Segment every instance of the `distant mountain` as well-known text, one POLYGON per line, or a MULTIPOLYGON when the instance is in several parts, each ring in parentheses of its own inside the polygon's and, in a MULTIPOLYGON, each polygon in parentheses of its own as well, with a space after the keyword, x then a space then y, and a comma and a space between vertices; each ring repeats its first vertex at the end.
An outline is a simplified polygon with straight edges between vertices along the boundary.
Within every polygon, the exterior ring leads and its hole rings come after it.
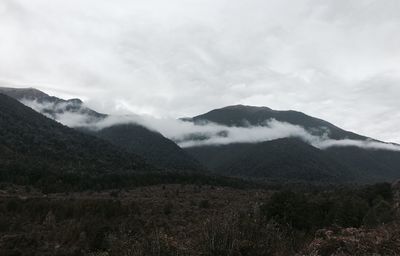
POLYGON ((79 114, 84 115, 88 118, 88 122, 93 122, 98 121, 107 116, 107 115, 99 113, 91 109, 86 107, 80 99, 72 99, 66 100, 51 96, 39 90, 32 88, 14 88, 0 87, 0 93, 7 95, 24 103, 32 103, 30 104, 38 103, 37 105, 41 107, 40 112, 56 120, 57 116, 66 112, 79 114))
MULTIPOLYGON (((116 124, 99 130, 80 127, 73 130, 51 121, 31 110, 2 95, 3 112, 0 135, 0 146, 1 162, 4 167, 11 163, 27 164, 58 170, 98 170, 103 171, 119 169, 123 170, 139 168, 147 162, 161 169, 176 170, 203 170, 203 166, 216 174, 282 181, 333 182, 368 182, 389 181, 400 178, 400 152, 381 149, 368 149, 352 146, 339 146, 322 149, 312 146, 298 138, 287 138, 269 141, 261 141, 254 143, 235 143, 224 145, 204 145, 182 149, 176 144, 159 133, 137 124, 116 124), (15 104, 16 114, 11 112, 15 104), (80 134, 78 130, 90 135, 80 134), (57 128, 52 127, 57 124, 57 128)), ((211 123, 219 124, 221 131, 216 131, 213 136, 229 137, 229 127, 267 126, 270 119, 302 127, 315 136, 327 136, 335 140, 349 139, 363 141, 372 139, 342 129, 326 121, 295 111, 278 111, 265 107, 257 107, 237 105, 214 110, 192 118, 184 118, 183 121, 192 122, 196 125, 211 123)), ((75 114, 89 116, 88 122, 95 126, 97 122, 109 117, 88 108, 78 99, 65 100, 50 96, 33 88, 24 89, 0 88, 0 91, 33 107, 47 116, 56 119, 64 114, 75 114)), ((208 140, 209 134, 193 133, 184 136, 183 142, 208 140)))
MULTIPOLYGON (((220 174, 283 180, 324 181, 370 182, 383 181, 388 181, 400 178, 400 152, 380 149, 365 149, 357 147, 333 147, 323 150, 314 147, 298 139, 289 138, 265 142, 251 143, 236 143, 225 145, 215 145, 195 146, 184 149, 197 159, 210 170, 220 174)), ((339 139, 366 140, 367 137, 346 131, 326 121, 306 115, 300 112, 292 111, 278 111, 265 107, 257 107, 238 105, 214 110, 199 116, 182 119, 199 125, 203 125, 210 122, 219 124, 227 127, 238 126, 236 127, 262 126, 271 119, 303 127, 313 135, 321 136, 327 133, 331 139, 339 139)), ((202 140, 202 135, 194 134, 195 140, 202 140)))
POLYGON ((278 121, 300 126, 306 129, 312 134, 320 136, 328 133, 330 138, 335 139, 348 139, 363 140, 367 139, 366 137, 344 130, 324 120, 312 117, 300 112, 290 110, 288 111, 283 111, 273 110, 267 107, 259 107, 240 105, 235 105, 213 110, 204 114, 196 116, 192 118, 185 118, 184 121, 190 121, 199 124, 207 122, 211 122, 231 127, 234 126, 242 127, 251 126, 261 126, 265 125, 265 122, 269 120, 274 119, 278 121))
POLYGON ((33 171, 65 172, 86 173, 101 173, 123 171, 138 171, 150 169, 156 169, 145 163, 141 157, 127 152, 112 145, 105 141, 79 132, 62 125, 46 117, 27 107, 16 100, 0 93, 0 150, 1 154, 0 163, 0 169, 5 172, 14 170, 33 171))
MULTIPOLYGON (((41 102, 65 102, 65 101, 55 97, 50 96, 47 94, 41 91, 34 88, 18 88, 4 87, 0 87, 0 93, 7 95, 15 99, 20 100, 24 99, 41 102)), ((81 104, 82 102, 78 100, 81 104)))
MULTIPOLYGON (((80 127, 74 127, 78 130, 95 136, 105 140, 129 152, 140 156, 150 163, 160 168, 175 170, 198 170, 203 169, 200 163, 188 154, 172 141, 166 138, 157 132, 148 129, 138 124, 129 124, 123 125, 117 124, 100 130, 96 130, 80 127)), ((81 100, 77 99, 64 100, 56 97, 50 96, 36 89, 30 88, 21 89, 17 88, 0 88, 0 92, 25 103, 29 103, 36 102, 40 103, 40 112, 56 120, 58 116, 67 113, 71 113, 84 115, 89 123, 94 124, 108 117, 108 115, 99 113, 85 106, 81 100)))

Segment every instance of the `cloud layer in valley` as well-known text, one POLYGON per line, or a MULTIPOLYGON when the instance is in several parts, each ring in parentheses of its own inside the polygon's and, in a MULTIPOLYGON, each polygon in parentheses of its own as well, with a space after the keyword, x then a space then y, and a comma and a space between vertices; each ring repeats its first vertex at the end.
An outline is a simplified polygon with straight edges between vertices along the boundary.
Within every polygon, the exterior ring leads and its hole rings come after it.
POLYGON ((0 5, 0 32, 3 38, 0 42, 0 86, 35 87, 60 97, 78 97, 86 101, 89 106, 104 113, 145 114, 167 119, 194 115, 218 107, 237 104, 267 106, 276 109, 294 109, 329 121, 345 129, 378 139, 400 143, 400 100, 400 0, 257 0, 251 1, 229 0, 145 0, 84 0, 1 0, 0 5))
POLYGON ((329 138, 329 129, 322 127, 319 128, 325 132, 322 136, 316 136, 300 126, 278 121, 273 119, 267 120, 259 126, 235 127, 229 127, 213 123, 194 124, 193 122, 185 121, 169 118, 157 118, 147 115, 126 115, 120 116, 114 115, 110 115, 103 118, 94 118, 85 111, 84 105, 76 111, 72 112, 67 110, 70 103, 53 103, 22 100, 24 104, 45 115, 58 121, 63 124, 74 128, 83 127, 94 130, 101 130, 115 125, 130 124, 138 124, 160 133, 166 137, 176 142, 183 148, 188 147, 211 145, 224 145, 234 143, 253 143, 293 137, 298 138, 320 149, 326 149, 332 147, 356 147, 373 150, 381 150, 400 151, 400 145, 386 143, 370 140, 363 141, 346 139, 340 140, 334 140, 329 138))

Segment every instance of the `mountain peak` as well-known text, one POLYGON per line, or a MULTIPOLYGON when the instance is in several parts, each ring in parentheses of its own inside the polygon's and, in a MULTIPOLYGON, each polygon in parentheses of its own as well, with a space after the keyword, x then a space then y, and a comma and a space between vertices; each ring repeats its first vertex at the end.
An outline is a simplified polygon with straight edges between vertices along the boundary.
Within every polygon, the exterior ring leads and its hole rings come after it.
POLYGON ((264 106, 254 106, 248 105, 238 104, 236 105, 232 105, 221 108, 215 110, 236 110, 253 111, 258 111, 263 110, 272 111, 272 109, 264 106))
POLYGON ((67 100, 67 102, 71 102, 70 103, 78 105, 82 105, 83 103, 83 101, 77 98, 75 98, 67 100))
POLYGON ((328 133, 331 139, 354 139, 363 140, 368 138, 344 130, 324 120, 309 116, 301 112, 291 110, 285 111, 274 110, 267 107, 262 107, 242 105, 234 105, 218 109, 215 109, 204 114, 196 116, 191 119, 186 119, 196 123, 210 122, 232 127, 234 126, 238 127, 257 126, 263 126, 268 120, 273 120, 303 127, 313 135, 322 136, 328 133))
POLYGON ((88 117, 88 122, 97 121, 101 119, 106 117, 107 115, 99 113, 85 106, 81 99, 75 98, 67 100, 62 99, 54 96, 51 96, 35 88, 16 88, 0 87, 0 92, 8 96, 24 103, 24 101, 34 101, 40 103, 50 103, 43 106, 44 107, 40 111, 48 116, 50 116, 55 119, 56 114, 61 114, 66 112, 82 114, 88 117))
POLYGON ((22 99, 38 99, 49 98, 51 97, 47 94, 35 88, 30 87, 28 88, 18 88, 4 87, 0 87, 0 93, 6 94, 7 95, 13 98, 21 100, 22 99))
POLYGON ((24 88, 23 88, 22 88, 0 87, 0 93, 2 93, 8 96, 18 100, 24 100, 22 99, 41 102, 45 102, 58 103, 66 102, 71 103, 75 105, 82 105, 83 103, 81 99, 75 98, 67 100, 62 99, 52 96, 49 95, 38 89, 32 87, 24 88))

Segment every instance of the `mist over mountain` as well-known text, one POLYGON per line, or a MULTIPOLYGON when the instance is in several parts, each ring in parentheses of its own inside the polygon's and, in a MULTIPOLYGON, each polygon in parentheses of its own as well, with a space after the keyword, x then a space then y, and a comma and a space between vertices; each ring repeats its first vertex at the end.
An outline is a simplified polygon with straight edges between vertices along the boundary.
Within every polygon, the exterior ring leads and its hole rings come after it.
POLYGON ((367 137, 343 130, 328 122, 317 118, 312 117, 300 112, 289 110, 291 111, 280 111, 271 109, 267 107, 260 107, 240 105, 235 105, 213 110, 204 114, 185 119, 187 121, 191 121, 198 124, 203 124, 206 122, 211 122, 231 127, 238 127, 261 126, 265 125, 265 121, 273 119, 282 122, 303 127, 305 129, 313 135, 320 136, 329 136, 329 138, 337 140, 344 139, 365 140, 367 137))
POLYGON ((157 166, 171 170, 186 170, 190 171, 203 169, 202 165, 197 160, 175 144, 174 142, 166 138, 158 132, 152 131, 140 125, 134 124, 118 124, 98 130, 94 130, 82 128, 79 128, 79 130, 93 135, 108 141, 116 146, 121 147, 130 152, 133 152, 142 156, 149 162, 157 166))
POLYGON ((400 0, 144 0, 0 0, 0 256, 340 256, 357 256, 400 255, 400 0))
MULTIPOLYGON (((199 143, 185 149, 211 170, 224 175, 235 175, 245 177, 262 177, 283 180, 304 180, 308 181, 319 180, 342 180, 360 182, 369 182, 391 180, 400 178, 400 154, 398 145, 389 143, 383 143, 339 128, 328 122, 294 111, 278 111, 265 107, 257 107, 238 105, 214 110, 192 118, 184 118, 185 122, 192 122, 200 126, 214 123, 231 128, 258 126, 271 126, 266 120, 272 119, 289 124, 285 127, 302 127, 304 132, 292 132, 284 139, 278 139, 265 142, 241 143, 234 143, 223 145, 206 145, 199 143)), ((198 134, 189 139, 201 141, 209 139, 198 134)), ((227 137, 226 133, 221 133, 220 137, 227 137)))
POLYGON ((22 169, 26 171, 75 172, 90 172, 94 173, 124 171, 138 171, 147 169, 150 166, 140 157, 118 148, 105 141, 92 136, 87 135, 62 125, 38 113, 30 108, 25 106, 16 100, 0 93, 0 135, 1 167, 5 174, 7 170, 18 169, 22 169))
POLYGON ((273 110, 267 107, 259 107, 239 105, 235 105, 213 110, 192 118, 181 118, 180 120, 194 124, 197 127, 201 127, 206 131, 202 132, 200 128, 196 131, 190 134, 186 134, 177 140, 182 147, 189 147, 219 145, 234 143, 254 143, 284 138, 298 138, 317 148, 324 149, 335 147, 356 147, 366 149, 380 149, 385 150, 400 151, 400 146, 396 144, 383 142, 344 130, 324 120, 309 116, 303 113, 296 111, 283 111, 273 110), (213 127, 213 130, 207 131, 206 127, 213 127))
POLYGON ((67 114, 73 114, 87 117, 86 122, 95 122, 100 120, 106 117, 106 115, 97 112, 85 106, 80 99, 72 99, 66 100, 51 96, 41 91, 34 88, 14 88, 0 87, 0 93, 2 93, 20 101, 26 105, 43 114, 54 119, 58 119, 63 116, 67 114))
POLYGON ((108 115, 99 113, 85 106, 81 100, 77 99, 64 100, 56 97, 50 96, 45 93, 33 88, 22 89, 16 88, 0 88, 0 93, 3 93, 18 100, 37 111, 61 123, 93 136, 106 140, 115 146, 142 157, 148 162, 158 167, 173 170, 198 170, 203 168, 200 163, 184 151, 173 142, 154 130, 151 130, 135 122, 131 122, 128 124, 112 123, 99 128, 98 123, 107 119, 108 115))
POLYGON ((199 145, 210 145, 269 141, 282 138, 297 137, 318 148, 323 148, 345 146, 352 146, 364 148, 394 150, 399 151, 400 147, 395 144, 381 142, 341 129, 326 121, 306 115, 296 111, 278 111, 265 107, 256 107, 239 105, 213 110, 205 114, 191 118, 172 119, 168 118, 156 118, 144 115, 109 115, 101 114, 86 107, 84 103, 78 99, 66 100, 55 98, 34 89, 21 89, 3 88, 6 92, 11 90, 10 96, 15 96, 26 105, 70 127, 77 128, 87 128, 93 130, 99 130, 116 125, 127 124, 133 124, 143 126, 152 131, 157 132, 174 141, 182 147, 189 147, 199 145))
POLYGON ((122 149, 140 156, 152 165, 171 170, 202 170, 204 165, 208 170, 220 175, 235 176, 276 180, 335 182, 367 182, 391 180, 399 177, 400 147, 395 144, 382 142, 344 130, 326 121, 295 111, 279 111, 264 107, 237 105, 214 110, 198 116, 176 120, 168 119, 158 119, 146 116, 131 115, 127 116, 110 116, 99 113, 86 107, 82 101, 76 99, 68 100, 58 99, 34 89, 22 89, 0 88, 1 91, 17 99, 39 112, 80 131, 105 140, 122 149))

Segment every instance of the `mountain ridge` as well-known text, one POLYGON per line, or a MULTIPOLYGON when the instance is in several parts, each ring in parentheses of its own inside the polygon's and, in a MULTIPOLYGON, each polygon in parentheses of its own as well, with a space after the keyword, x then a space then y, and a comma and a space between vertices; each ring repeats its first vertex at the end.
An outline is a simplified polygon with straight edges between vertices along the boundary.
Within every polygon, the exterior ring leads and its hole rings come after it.
MULTIPOLYGON (((335 176, 340 176, 344 173, 348 173, 348 182, 365 182, 388 181, 400 178, 400 152, 382 149, 366 149, 354 146, 338 145, 323 149, 315 148, 314 153, 307 149, 306 142, 302 141, 304 150, 297 151, 306 159, 314 159, 316 167, 311 165, 303 164, 301 158, 297 160, 298 165, 294 164, 289 165, 297 175, 297 179, 313 180, 319 175, 325 173, 328 165, 325 156, 329 156, 331 165, 336 167, 335 176), (304 167, 315 173, 313 177, 304 178, 304 167), (320 173, 316 172, 319 167, 320 173)), ((232 143, 225 145, 195 145, 184 149, 195 157, 209 169, 219 174, 225 174, 234 173, 246 177, 254 177, 254 171, 259 170, 256 176, 271 177, 271 168, 276 170, 275 179, 282 175, 277 170, 281 169, 282 173, 288 174, 287 165, 293 159, 297 159, 295 148, 289 148, 282 140, 262 141, 250 143, 232 143), (262 146, 266 144, 276 147, 272 155, 270 149, 262 146), (281 166, 274 163, 281 161, 281 166), (267 157, 266 152, 270 152, 267 157), (243 154, 248 157, 243 158, 243 154), (287 159, 287 161, 280 160, 287 159)), ((185 121, 192 122, 196 125, 204 125, 208 123, 213 123, 228 127, 248 127, 264 125, 266 121, 271 119, 303 127, 312 135, 323 137, 328 129, 329 139, 338 140, 347 140, 380 142, 369 138, 344 130, 324 120, 312 117, 297 111, 281 111, 273 110, 267 107, 257 107, 241 105, 235 105, 217 109, 215 109, 203 114, 190 118, 186 118, 185 121)), ((196 139, 200 140, 209 138, 196 134, 196 139)), ((283 174, 283 179, 291 179, 283 174)), ((384 143, 395 145, 391 143, 384 143)))
MULTIPOLYGON (((51 169, 51 166, 56 166, 55 169, 69 171, 73 170, 82 171, 99 171, 124 170, 145 168, 148 166, 143 159, 136 155, 128 153, 115 147, 103 140, 87 135, 81 133, 52 120, 24 105, 18 101, 10 97, 0 93, 0 144, 4 151, 8 151, 8 156, 14 156, 25 160, 34 166, 25 166, 29 169, 35 167, 36 162, 51 169)), ((2 164, 12 163, 11 162, 2 160, 2 164)), ((18 164, 27 164, 22 162, 12 162, 18 164)))
MULTIPOLYGON (((182 149, 161 134, 136 124, 118 124, 96 131, 80 128, 78 130, 105 140, 122 149, 141 156, 149 162, 159 167, 174 170, 203 170, 203 166, 218 175, 229 175, 252 178, 287 180, 303 180, 309 182, 319 181, 334 182, 365 182, 386 181, 400 178, 400 152, 378 149, 366 149, 355 146, 335 146, 321 149, 311 146, 306 142, 293 137, 249 143, 230 143, 226 145, 199 145, 182 149)), ((223 131, 224 127, 239 127, 246 128, 254 126, 261 127, 267 125, 268 119, 303 127, 310 134, 321 137, 329 135, 329 139, 338 140, 370 141, 380 142, 367 137, 344 130, 326 121, 293 110, 285 111, 274 110, 270 108, 241 105, 233 105, 218 109, 190 118, 180 119, 187 122, 191 122, 195 125, 205 125, 209 123, 220 124, 222 131, 215 134, 219 136, 229 136, 229 133, 223 131)), ((33 95, 31 99, 38 94, 44 97, 48 97, 34 89, 28 89, 33 95)), ((196 140, 204 140, 208 137, 201 134, 194 134, 196 140)), ((0 149, 5 155, 9 149, 3 145, 0 149)), ((82 105, 81 101, 72 99, 78 105, 82 105)), ((57 97, 52 97, 52 101, 57 101, 57 97)), ((21 92, 14 97, 21 97, 21 92)))
POLYGON ((185 120, 200 124, 205 121, 211 122, 222 125, 230 126, 245 127, 249 125, 254 126, 262 125, 268 120, 274 119, 278 121, 300 126, 311 132, 311 133, 319 136, 323 135, 325 131, 318 131, 318 128, 325 127, 329 129, 331 133, 329 134, 332 139, 350 139, 363 140, 368 139, 368 137, 344 130, 322 119, 316 118, 295 110, 274 110, 268 107, 262 107, 243 105, 236 105, 228 106, 212 110, 203 114, 195 116, 191 118, 186 118, 185 120))
MULTIPOLYGON (((173 170, 200 170, 204 168, 198 161, 188 154, 172 141, 160 134, 141 125, 132 123, 130 124, 115 124, 109 127, 94 130, 83 127, 75 127, 78 131, 86 133, 109 142, 115 146, 140 156, 157 167, 173 170)), ((89 124, 94 124, 99 121, 106 119, 108 115, 97 112, 85 106, 81 100, 75 99, 64 100, 47 94, 39 90, 32 88, 10 88, 0 87, 0 93, 4 92, 9 96, 23 102, 26 100, 34 102, 38 102, 47 107, 40 109, 42 113, 56 120, 58 116, 67 113, 72 113, 82 115, 88 117, 89 124)))

